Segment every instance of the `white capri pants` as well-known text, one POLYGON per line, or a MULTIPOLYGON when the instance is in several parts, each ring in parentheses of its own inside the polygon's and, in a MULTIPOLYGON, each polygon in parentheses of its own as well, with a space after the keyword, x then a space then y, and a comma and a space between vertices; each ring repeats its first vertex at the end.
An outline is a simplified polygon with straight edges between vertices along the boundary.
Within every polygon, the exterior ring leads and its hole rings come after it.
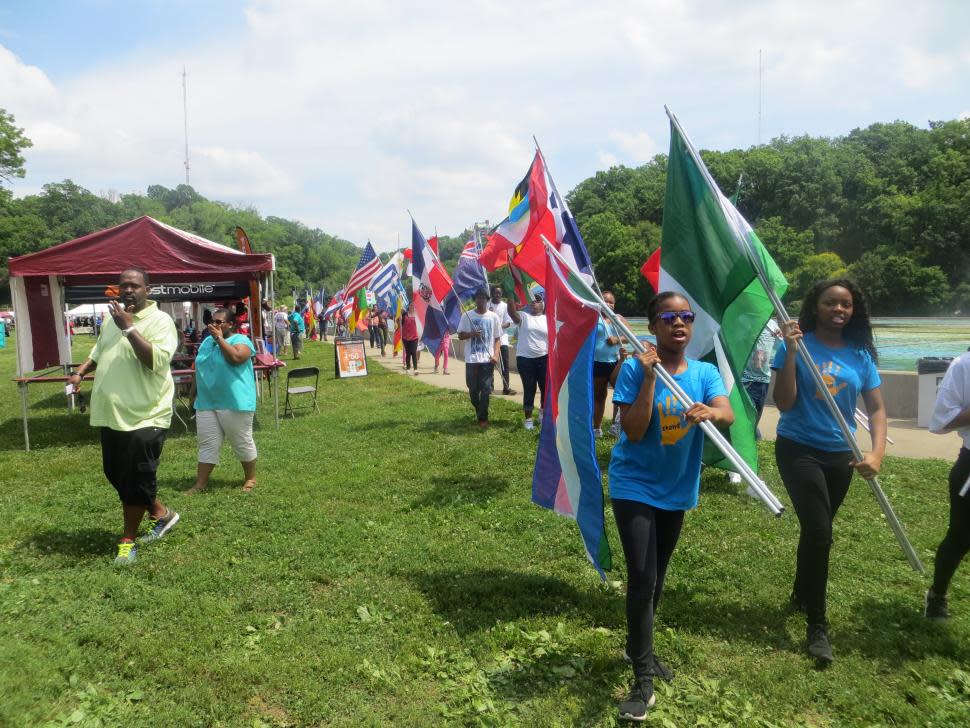
POLYGON ((228 439, 236 458, 243 463, 257 460, 257 451, 252 435, 254 412, 250 411, 220 410, 198 410, 196 417, 199 451, 198 462, 216 465, 220 462, 220 453, 224 439, 228 439))

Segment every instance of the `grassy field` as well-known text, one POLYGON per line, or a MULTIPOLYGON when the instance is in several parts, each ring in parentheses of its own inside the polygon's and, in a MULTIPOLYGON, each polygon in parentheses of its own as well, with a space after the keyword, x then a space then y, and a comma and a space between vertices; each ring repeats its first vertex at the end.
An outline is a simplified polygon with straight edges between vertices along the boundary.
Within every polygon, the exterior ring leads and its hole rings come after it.
MULTIPOLYGON (((138 564, 121 570, 110 564, 121 523, 118 501, 100 471, 100 446, 84 415, 66 413, 62 388, 38 385, 30 390, 33 452, 23 452, 12 346, 0 351, 0 375, 6 381, 0 416, 0 725, 158 726, 447 725, 613 725, 616 698, 627 686, 621 553, 607 585, 587 563, 574 524, 530 504, 530 484, 537 434, 522 430, 517 406, 495 401, 492 429, 478 433, 467 397, 374 367, 366 379, 333 381, 331 348, 309 342, 307 360, 321 364, 320 411, 274 425, 270 399, 258 411, 259 481, 253 494, 240 493, 241 472, 226 451, 207 493, 185 497, 197 463, 195 437, 175 430, 166 445, 159 474, 161 498, 181 513, 182 521, 162 542, 142 548, 138 564)), ((669 726, 718 725, 966 725, 970 706, 970 564, 959 571, 951 592, 952 621, 945 626, 926 623, 920 613, 927 581, 910 571, 864 483, 856 481, 837 521, 830 591, 834 667, 819 673, 802 653, 804 620, 786 610, 798 527, 793 514, 774 519, 715 472, 705 474, 700 508, 688 515, 658 620, 657 652, 678 674, 672 686, 660 682, 651 724, 669 726)), ((927 566, 945 528, 947 462, 886 459, 883 484, 927 566)), ((761 453, 768 483, 786 503, 767 443, 761 453)), ((611 442, 599 445, 604 467, 611 442)))

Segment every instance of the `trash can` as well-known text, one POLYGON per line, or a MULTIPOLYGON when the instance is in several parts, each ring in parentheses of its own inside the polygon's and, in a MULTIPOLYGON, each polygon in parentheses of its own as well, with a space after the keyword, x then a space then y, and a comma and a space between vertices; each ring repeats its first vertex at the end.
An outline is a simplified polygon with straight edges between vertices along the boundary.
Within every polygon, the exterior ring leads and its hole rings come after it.
POLYGON ((938 390, 947 369, 952 361, 952 357, 924 357, 917 361, 918 386, 917 425, 924 428, 928 427, 936 400, 938 390))

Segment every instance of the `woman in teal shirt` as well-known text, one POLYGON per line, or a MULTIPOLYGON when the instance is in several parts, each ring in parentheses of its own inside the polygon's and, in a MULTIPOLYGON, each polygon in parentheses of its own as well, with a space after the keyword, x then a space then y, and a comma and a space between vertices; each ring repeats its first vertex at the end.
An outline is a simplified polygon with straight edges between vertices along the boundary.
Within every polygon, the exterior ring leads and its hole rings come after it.
POLYGON ((256 353, 250 337, 237 333, 233 334, 234 315, 229 309, 221 308, 216 310, 208 327, 209 336, 201 343, 195 362, 196 373, 193 386, 193 395, 199 443, 199 455, 196 481, 187 493, 196 493, 206 488, 211 471, 219 462, 221 449, 224 439, 228 439, 236 457, 242 464, 244 472, 243 492, 250 492, 255 485, 257 451, 253 440, 252 429, 256 403, 255 379, 252 358, 256 353))

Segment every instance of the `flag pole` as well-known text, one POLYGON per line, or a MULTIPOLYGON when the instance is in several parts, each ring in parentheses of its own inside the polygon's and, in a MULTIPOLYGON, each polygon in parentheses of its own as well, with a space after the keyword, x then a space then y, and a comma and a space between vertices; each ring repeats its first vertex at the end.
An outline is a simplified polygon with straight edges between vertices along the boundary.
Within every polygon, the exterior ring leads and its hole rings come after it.
MULTIPOLYGON (((539 155, 542 160, 545 171, 555 193, 558 198, 563 200, 565 206, 565 201, 559 192, 546 159, 541 149, 541 147, 535 135, 532 137, 539 155)), ((590 259, 590 269, 591 275, 596 292, 602 297, 602 291, 595 273, 595 269, 590 259)))
MULTIPOLYGON (((857 463, 863 459, 863 454, 845 418, 840 411, 819 370, 802 341, 798 341, 797 352, 841 431, 857 463)), ((920 574, 925 574, 925 569, 879 483, 877 477, 865 478, 885 517, 911 567, 920 574)), ((745 236, 738 235, 734 225, 735 241, 754 269, 781 323, 790 323, 792 320, 781 300, 769 282, 762 261, 752 248, 751 243, 745 236)), ((712 189, 718 193, 719 188, 678 120, 668 107, 663 106, 671 122, 683 140, 690 155, 712 189)), ((723 209, 722 194, 717 197, 723 209)), ((733 219, 733 214, 725 214, 728 219, 733 219)))
MULTIPOLYGON (((785 510, 783 505, 760 478, 734 449, 724 435, 710 421, 704 421, 698 425, 721 452, 739 472, 742 477, 775 516, 781 516, 785 510)), ((597 304, 602 314, 607 317, 620 329, 637 352, 642 353, 646 351, 645 347, 628 326, 582 278, 579 274, 543 235, 542 240, 558 261, 570 271, 584 288, 584 293, 597 304)), ((666 370, 659 363, 653 365, 658 377, 687 409, 695 403, 666 370)))

